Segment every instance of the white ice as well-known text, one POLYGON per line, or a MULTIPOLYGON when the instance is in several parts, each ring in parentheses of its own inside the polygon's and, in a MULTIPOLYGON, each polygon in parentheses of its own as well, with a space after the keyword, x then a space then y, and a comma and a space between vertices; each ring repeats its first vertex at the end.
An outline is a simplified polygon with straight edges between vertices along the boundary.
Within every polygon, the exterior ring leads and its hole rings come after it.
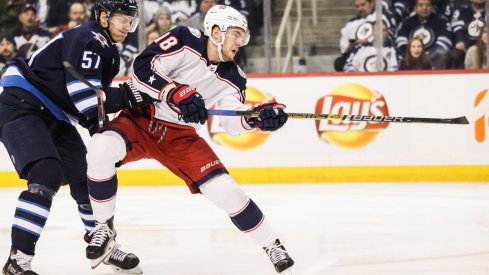
MULTIPOLYGON (((455 183, 387 183, 383 184, 349 184, 241 185, 261 208, 296 262, 293 274, 298 275, 320 274, 333 275, 489 275, 489 184, 455 183)), ((251 240, 236 229, 224 212, 216 208, 201 195, 190 195, 185 186, 177 187, 119 187, 116 221, 119 241, 124 249, 138 254, 145 274, 197 275, 248 274, 258 275, 276 274, 266 255, 251 240)), ((47 225, 38 244, 32 268, 41 275, 56 275, 113 274, 110 268, 102 265, 92 271, 84 255, 85 244, 82 240, 83 231, 76 207, 67 188, 62 188, 55 199, 47 225)), ((10 245, 10 229, 17 198, 21 188, 2 188, 0 192, 0 264, 4 265, 10 245)))

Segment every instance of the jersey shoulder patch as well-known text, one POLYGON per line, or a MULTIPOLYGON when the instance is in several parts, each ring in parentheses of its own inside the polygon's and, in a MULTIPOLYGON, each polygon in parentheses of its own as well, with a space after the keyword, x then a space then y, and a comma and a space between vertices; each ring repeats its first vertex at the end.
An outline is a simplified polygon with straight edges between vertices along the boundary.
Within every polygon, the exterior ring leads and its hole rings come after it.
POLYGON ((102 48, 106 47, 110 47, 109 46, 107 39, 101 34, 97 32, 93 31, 90 32, 93 34, 93 38, 99 42, 100 42, 102 48))
POLYGON ((201 31, 197 29, 191 27, 183 26, 178 26, 171 30, 172 35, 175 36, 180 43, 182 47, 188 47, 202 54, 205 50, 206 46, 206 40, 203 36, 201 31))
POLYGON ((197 29, 192 27, 188 27, 189 30, 191 34, 193 34, 195 37, 200 38, 201 38, 202 34, 202 32, 201 31, 197 29))

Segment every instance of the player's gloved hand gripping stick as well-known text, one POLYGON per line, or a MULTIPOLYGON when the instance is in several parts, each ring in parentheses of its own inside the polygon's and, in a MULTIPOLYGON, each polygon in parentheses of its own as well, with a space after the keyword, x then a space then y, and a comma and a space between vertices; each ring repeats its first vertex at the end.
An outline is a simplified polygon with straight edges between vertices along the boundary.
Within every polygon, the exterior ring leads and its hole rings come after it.
MULTIPOLYGON (((119 85, 119 88, 123 94, 125 104, 127 109, 133 109, 141 107, 158 100, 151 98, 148 94, 142 93, 134 87, 131 81, 123 83, 119 85)), ((91 89, 96 92, 97 97, 98 121, 98 128, 103 127, 104 123, 107 119, 104 109, 104 100, 105 94, 103 90, 99 89, 92 84, 84 77, 76 71, 74 67, 67 61, 63 61, 63 64, 69 73, 73 75, 77 79, 86 85, 91 89)))
POLYGON ((66 61, 63 61, 63 65, 68 71, 71 74, 77 79, 83 83, 96 92, 97 98, 98 123, 99 128, 103 127, 105 119, 105 115, 104 106, 103 104, 105 95, 103 90, 99 89, 86 80, 82 75, 80 75, 70 63, 66 61))

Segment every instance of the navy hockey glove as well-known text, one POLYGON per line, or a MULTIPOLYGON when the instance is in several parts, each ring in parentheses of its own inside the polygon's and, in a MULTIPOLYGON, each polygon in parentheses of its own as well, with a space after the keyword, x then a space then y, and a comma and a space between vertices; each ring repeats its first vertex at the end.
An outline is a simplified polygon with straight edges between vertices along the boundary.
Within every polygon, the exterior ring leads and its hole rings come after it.
POLYGON ((126 108, 131 110, 134 109, 138 108, 143 107, 157 101, 157 100, 153 98, 145 93, 141 92, 133 85, 132 81, 128 81, 119 85, 119 88, 123 95, 124 100, 126 108))
POLYGON ((283 104, 274 102, 270 103, 267 103, 254 107, 252 111, 259 112, 259 118, 246 118, 246 122, 253 128, 258 128, 264 131, 274 131, 280 128, 286 123, 288 119, 288 115, 283 110, 286 106, 283 104))
POLYGON ((184 84, 176 84, 176 87, 171 90, 168 95, 168 102, 174 106, 178 107, 181 113, 181 116, 186 123, 197 123, 204 124, 208 118, 208 113, 201 95, 197 91, 193 89, 189 86, 184 84))

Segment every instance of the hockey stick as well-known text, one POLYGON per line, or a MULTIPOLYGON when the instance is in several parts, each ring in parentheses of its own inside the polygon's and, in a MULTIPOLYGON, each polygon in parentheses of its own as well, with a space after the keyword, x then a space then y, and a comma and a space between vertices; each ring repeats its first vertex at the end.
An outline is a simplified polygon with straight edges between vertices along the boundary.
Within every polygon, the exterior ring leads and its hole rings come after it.
MULTIPOLYGON (((489 92, 478 104, 475 108, 469 111, 467 115, 461 117, 451 118, 434 118, 412 117, 386 116, 351 115, 324 114, 306 113, 287 113, 289 118, 302 119, 325 120, 354 121, 379 122, 411 123, 426 123, 449 124, 469 124, 474 122, 489 111, 489 92)), ((234 116, 255 117, 259 117, 259 112, 249 111, 218 110, 213 110, 208 110, 209 115, 224 116, 234 116)))
POLYGON ((105 119, 105 112, 103 103, 104 93, 101 89, 99 89, 89 82, 86 78, 79 74, 73 66, 67 61, 63 61, 63 64, 67 71, 77 79, 86 85, 94 91, 96 92, 97 98, 98 123, 99 128, 103 127, 105 119))

